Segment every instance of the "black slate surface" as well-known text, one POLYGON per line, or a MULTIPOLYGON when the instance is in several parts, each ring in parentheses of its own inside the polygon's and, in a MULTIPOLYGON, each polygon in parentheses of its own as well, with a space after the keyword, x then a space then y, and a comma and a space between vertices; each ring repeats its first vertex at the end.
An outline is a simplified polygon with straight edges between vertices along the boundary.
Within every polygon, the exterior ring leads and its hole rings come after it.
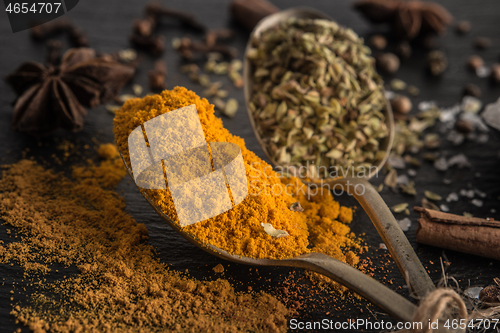
MULTIPOLYGON (((466 70, 464 64, 469 55, 476 53, 481 55, 488 64, 498 61, 500 50, 499 24, 500 3, 491 1, 441 0, 441 4, 445 5, 456 18, 470 20, 473 27, 471 33, 460 37, 449 28, 447 35, 440 39, 440 48, 447 53, 450 66, 440 78, 429 77, 424 70, 424 50, 416 47, 412 58, 403 62, 397 77, 420 88, 420 95, 412 99, 415 106, 419 101, 436 100, 440 106, 451 106, 460 101, 462 87, 469 82, 479 85, 483 91, 482 99, 486 104, 494 101, 500 96, 500 87, 490 85, 486 79, 481 79, 466 70), (482 51, 473 50, 472 43, 475 36, 491 37, 494 43, 490 49, 482 51)), ((171 231, 154 212, 129 180, 125 179, 119 187, 127 201, 127 210, 140 222, 146 224, 150 234, 150 243, 157 248, 160 258, 180 270, 188 269, 192 276, 202 279, 217 278, 211 268, 221 262, 226 268, 224 277, 232 281, 238 290, 246 290, 249 285, 255 290, 277 291, 291 270, 282 268, 259 268, 257 272, 249 267, 226 262, 205 253, 171 231)), ((414 198, 384 190, 381 194, 389 206, 402 202, 409 202, 410 207, 419 203, 426 189, 446 196, 449 192, 471 187, 478 188, 487 194, 484 206, 479 209, 463 198, 458 202, 449 204, 452 213, 470 212, 476 216, 499 218, 499 192, 500 141, 490 134, 490 140, 484 144, 468 142, 456 147, 445 141, 442 150, 449 156, 462 152, 468 156, 472 164, 472 169, 453 169, 444 173, 436 171, 429 163, 424 162, 415 179, 418 195, 414 198), (444 176, 454 181, 448 185, 443 184, 444 176)), ((51 137, 39 140, 11 130, 13 91, 0 80, 0 158, 2 164, 15 162, 24 156, 51 162, 56 169, 61 169, 54 161, 53 154, 62 155, 57 147, 64 138, 82 147, 85 143, 95 147, 95 142, 112 142, 112 115, 101 106, 90 111, 83 130, 78 133, 58 132, 51 137)), ((87 32, 92 47, 104 52, 110 52, 130 47, 127 40, 133 19, 141 15, 145 1, 100 0, 81 1, 67 16, 87 32)), ((485 285, 491 283, 493 277, 500 275, 499 262, 488 259, 416 244, 415 237, 417 214, 411 211, 412 227, 406 234, 434 280, 438 281, 441 275, 439 259, 442 255, 452 264, 446 267, 446 272, 457 279, 462 289, 470 285, 485 285)), ((376 308, 363 301, 343 300, 320 292, 314 301, 305 301, 296 318, 303 321, 328 319, 338 321, 356 318, 375 320, 390 319, 376 308)), ((28 31, 12 34, 6 14, 0 14, 0 76, 5 76, 22 62, 29 60, 43 61, 45 49, 43 44, 30 39, 28 31)), ((353 28, 357 33, 366 38, 376 31, 386 33, 387 27, 373 27, 351 8, 352 2, 327 0, 297 1, 274 0, 279 8, 307 5, 322 10, 340 23, 353 28)), ((22 271, 15 266, 0 265, 0 332, 11 332, 18 328, 9 314, 12 303, 24 299, 21 292, 26 283, 22 278, 22 271)), ((207 1, 185 0, 164 2, 168 6, 191 11, 203 22, 212 28, 232 26, 227 9, 228 1, 207 1)), ((190 81, 179 69, 182 63, 170 45, 171 37, 196 34, 170 23, 160 28, 167 40, 167 50, 163 56, 168 66, 168 87, 183 85, 201 94, 203 89, 190 81)), ((248 147, 264 158, 251 130, 243 104, 243 91, 230 88, 230 95, 240 100, 240 108, 235 119, 223 118, 225 126, 233 133, 245 138, 248 147)), ((387 261, 384 250, 378 250, 380 239, 365 213, 359 208, 352 224, 353 231, 364 236, 370 247, 369 255, 375 266, 380 266, 379 260, 387 261)), ((406 296, 403 280, 393 263, 381 272, 377 269, 375 278, 387 277, 382 282, 406 296)), ((142 52, 144 58, 134 81, 147 87, 147 73, 155 59, 142 52)), ((236 27, 237 35, 231 44, 239 50, 241 59, 248 34, 236 27)), ((305 296, 317 290, 297 271, 296 277, 305 296)), ((0 225, 0 239, 7 243, 13 240, 7 233, 8 226, 0 225)), ((355 205, 353 199, 345 196, 338 198, 343 205, 355 205)), ((72 155, 68 160, 77 163, 89 152, 82 151, 82 156, 72 155)), ((51 273, 48 279, 72 272, 60 269, 58 273, 51 273)), ((378 185, 383 179, 375 179, 372 183, 378 185)), ((63 42, 68 46, 66 38, 61 38, 63 42)), ((405 217, 399 213, 396 218, 405 217)))

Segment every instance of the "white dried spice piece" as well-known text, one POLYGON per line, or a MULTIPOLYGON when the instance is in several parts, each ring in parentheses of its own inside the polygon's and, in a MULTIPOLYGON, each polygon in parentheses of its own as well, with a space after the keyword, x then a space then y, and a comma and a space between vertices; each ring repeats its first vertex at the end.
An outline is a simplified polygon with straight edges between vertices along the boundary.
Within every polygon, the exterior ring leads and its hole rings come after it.
POLYGON ((452 180, 447 178, 444 178, 443 181, 444 184, 448 185, 452 183, 452 180))
POLYGON ((403 169, 407 166, 406 165, 404 158, 400 156, 394 155, 392 155, 388 158, 387 163, 392 167, 398 169, 403 169))
POLYGON ((435 168, 440 171, 446 171, 448 168, 448 163, 444 157, 438 158, 440 159, 435 160, 434 164, 434 168, 435 168))
POLYGON ((473 299, 479 299, 480 292, 485 288, 482 287, 470 287, 466 289, 463 294, 467 297, 473 299))
POLYGON ((265 232, 269 235, 276 238, 280 238, 282 237, 289 236, 289 235, 286 231, 282 230, 275 229, 270 223, 261 223, 261 225, 264 229, 265 232))
POLYGON ((450 130, 447 136, 447 140, 453 143, 453 145, 457 146, 461 144, 465 141, 465 135, 454 130, 450 130))
POLYGON ((379 249, 383 250, 387 250, 387 247, 384 243, 380 243, 379 245, 379 249))
POLYGON ((398 176, 397 179, 397 184, 403 184, 405 185, 409 183, 409 179, 408 176, 403 174, 403 175, 398 176))
POLYGON ((386 99, 390 100, 394 98, 396 94, 395 92, 388 90, 387 91, 386 89, 385 94, 386 99))
POLYGON ((452 126, 454 124, 453 123, 456 119, 457 115, 461 112, 461 108, 459 104, 455 104, 454 106, 448 108, 444 108, 440 109, 440 113, 439 118, 441 122, 445 123, 452 122, 452 126))
POLYGON ((476 193, 472 190, 461 189, 460 192, 459 192, 461 196, 464 196, 469 198, 473 198, 475 194, 476 193))
POLYGON ((399 227, 400 225, 401 230, 405 232, 408 231, 412 224, 411 220, 407 217, 403 219, 398 221, 399 227))
POLYGON ((413 169, 408 169, 407 173, 408 173, 409 176, 414 177, 417 175, 417 171, 413 169))
POLYGON ((442 204, 438 207, 442 210, 441 211, 445 212, 449 212, 449 210, 450 210, 448 206, 444 204, 442 204))
POLYGON ((446 199, 446 202, 451 202, 458 201, 459 199, 458 194, 454 192, 452 192, 449 194, 448 195, 446 199))
POLYGON ((418 105, 419 112, 420 111, 426 111, 432 108, 437 106, 437 103, 434 101, 421 101, 418 105))
POLYGON ((464 96, 461 103, 461 110, 465 112, 472 113, 478 113, 479 111, 482 107, 482 102, 478 98, 470 96, 464 96))
POLYGON ((472 166, 471 165, 468 159, 464 154, 460 153, 450 158, 447 162, 448 166, 451 167, 456 165, 457 166, 460 168, 464 168, 465 167, 469 168, 472 166))
POLYGON ((481 66, 476 69, 476 75, 480 78, 484 78, 488 77, 491 73, 491 69, 490 68, 485 66, 481 66))
POLYGON ((474 199, 470 202, 474 205, 478 207, 482 207, 483 205, 483 201, 479 199, 474 199))
POLYGON ((474 191, 479 197, 484 198, 488 195, 484 192, 476 188, 475 187, 474 191))

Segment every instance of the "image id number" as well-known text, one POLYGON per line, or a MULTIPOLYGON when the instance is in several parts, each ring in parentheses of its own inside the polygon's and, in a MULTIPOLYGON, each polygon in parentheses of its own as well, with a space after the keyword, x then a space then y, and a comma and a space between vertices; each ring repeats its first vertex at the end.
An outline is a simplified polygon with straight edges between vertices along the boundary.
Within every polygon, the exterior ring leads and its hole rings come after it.
POLYGON ((6 12, 11 13, 19 14, 20 13, 35 13, 40 14, 45 13, 49 14, 54 13, 58 13, 62 3, 49 3, 39 2, 37 3, 33 3, 30 7, 30 3, 9 3, 6 8, 6 12))

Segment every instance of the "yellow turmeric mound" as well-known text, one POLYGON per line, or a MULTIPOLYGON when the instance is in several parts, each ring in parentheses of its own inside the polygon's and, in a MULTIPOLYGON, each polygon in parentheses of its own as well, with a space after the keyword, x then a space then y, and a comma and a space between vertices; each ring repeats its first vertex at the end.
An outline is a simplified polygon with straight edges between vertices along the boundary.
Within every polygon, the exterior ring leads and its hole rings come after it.
MULTIPOLYGON (((160 115, 195 103, 204 134, 207 142, 228 142, 237 144, 241 150, 248 182, 248 194, 242 202, 226 212, 212 218, 184 227, 185 231, 193 235, 203 242, 214 245, 231 253, 254 258, 272 258, 283 259, 314 251, 323 252, 345 262, 356 263, 352 252, 347 252, 349 247, 358 248, 347 225, 352 219, 351 208, 341 207, 325 189, 314 195, 310 195, 309 189, 296 177, 282 178, 266 163, 246 148, 243 139, 231 134, 224 128, 221 120, 214 116, 214 108, 206 99, 202 99, 193 92, 181 87, 177 87, 170 91, 166 90, 158 95, 128 100, 116 114, 114 121, 114 131, 116 143, 126 162, 131 166, 128 145, 128 137, 135 128, 160 115), (260 223, 269 223, 276 229, 287 231, 289 236, 277 238, 268 235, 260 223), (304 211, 291 211, 290 206, 299 201, 304 211)), ((154 203, 177 223, 179 223, 169 188, 165 190, 144 190, 152 198, 154 203)))

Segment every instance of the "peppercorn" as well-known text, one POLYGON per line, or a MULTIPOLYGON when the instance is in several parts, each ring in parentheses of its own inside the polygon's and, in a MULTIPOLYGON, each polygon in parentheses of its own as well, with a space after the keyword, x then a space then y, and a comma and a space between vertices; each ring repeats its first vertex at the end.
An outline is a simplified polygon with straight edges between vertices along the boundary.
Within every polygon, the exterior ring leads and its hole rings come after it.
POLYGON ((427 66, 429 70, 432 75, 436 76, 441 74, 446 70, 448 63, 445 53, 442 51, 437 50, 435 51, 431 51, 427 56, 427 66))
POLYGON ((500 279, 495 277, 494 281, 495 281, 496 285, 490 285, 481 290, 480 295, 479 293, 479 298, 481 302, 492 303, 500 303, 500 279))
POLYGON ((422 39, 421 44, 423 47, 424 48, 428 50, 434 50, 438 48, 439 48, 440 44, 439 40, 434 36, 432 35, 428 35, 422 39))
POLYGON ((396 47, 396 52, 399 57, 403 59, 409 59, 412 53, 412 49, 410 43, 407 41, 401 41, 396 47))
POLYGON ((377 65, 378 65, 380 69, 389 74, 392 74, 398 71, 400 65, 400 61, 398 57, 395 54, 391 53, 385 53, 377 57, 377 65))
POLYGON ((407 114, 411 111, 412 107, 412 103, 410 99, 408 97, 401 95, 397 95, 390 101, 392 108, 395 113, 403 114, 407 114))
POLYGON ((500 64, 496 63, 492 65, 491 70, 490 78, 492 82, 496 83, 500 82, 500 64))
POLYGON ((474 125, 469 121, 462 119, 461 119, 457 121, 455 125, 456 130, 461 133, 467 134, 473 131, 474 129, 474 125))
POLYGON ((469 21, 463 20, 457 23, 455 27, 457 33, 463 35, 469 33, 471 29, 471 24, 469 21))
POLYGON ((467 61, 467 66, 471 69, 475 71, 476 70, 479 68, 484 66, 484 63, 483 58, 477 55, 471 55, 467 61))
POLYGON ((381 50, 385 49, 387 45, 387 41, 385 37, 381 35, 377 34, 372 36, 371 36, 369 40, 369 45, 373 48, 378 49, 376 50, 381 50))
POLYGON ((490 39, 486 37, 476 37, 473 42, 475 47, 475 48, 484 50, 485 49, 489 48, 491 45, 491 39, 490 39))
POLYGON ((165 80, 167 72, 167 69, 165 64, 163 60, 160 59, 155 62, 154 69, 148 72, 150 89, 153 90, 164 90, 166 87, 165 80))
POLYGON ((477 85, 470 83, 469 83, 464 86, 462 94, 464 96, 472 96, 478 98, 481 96, 481 90, 477 85))

